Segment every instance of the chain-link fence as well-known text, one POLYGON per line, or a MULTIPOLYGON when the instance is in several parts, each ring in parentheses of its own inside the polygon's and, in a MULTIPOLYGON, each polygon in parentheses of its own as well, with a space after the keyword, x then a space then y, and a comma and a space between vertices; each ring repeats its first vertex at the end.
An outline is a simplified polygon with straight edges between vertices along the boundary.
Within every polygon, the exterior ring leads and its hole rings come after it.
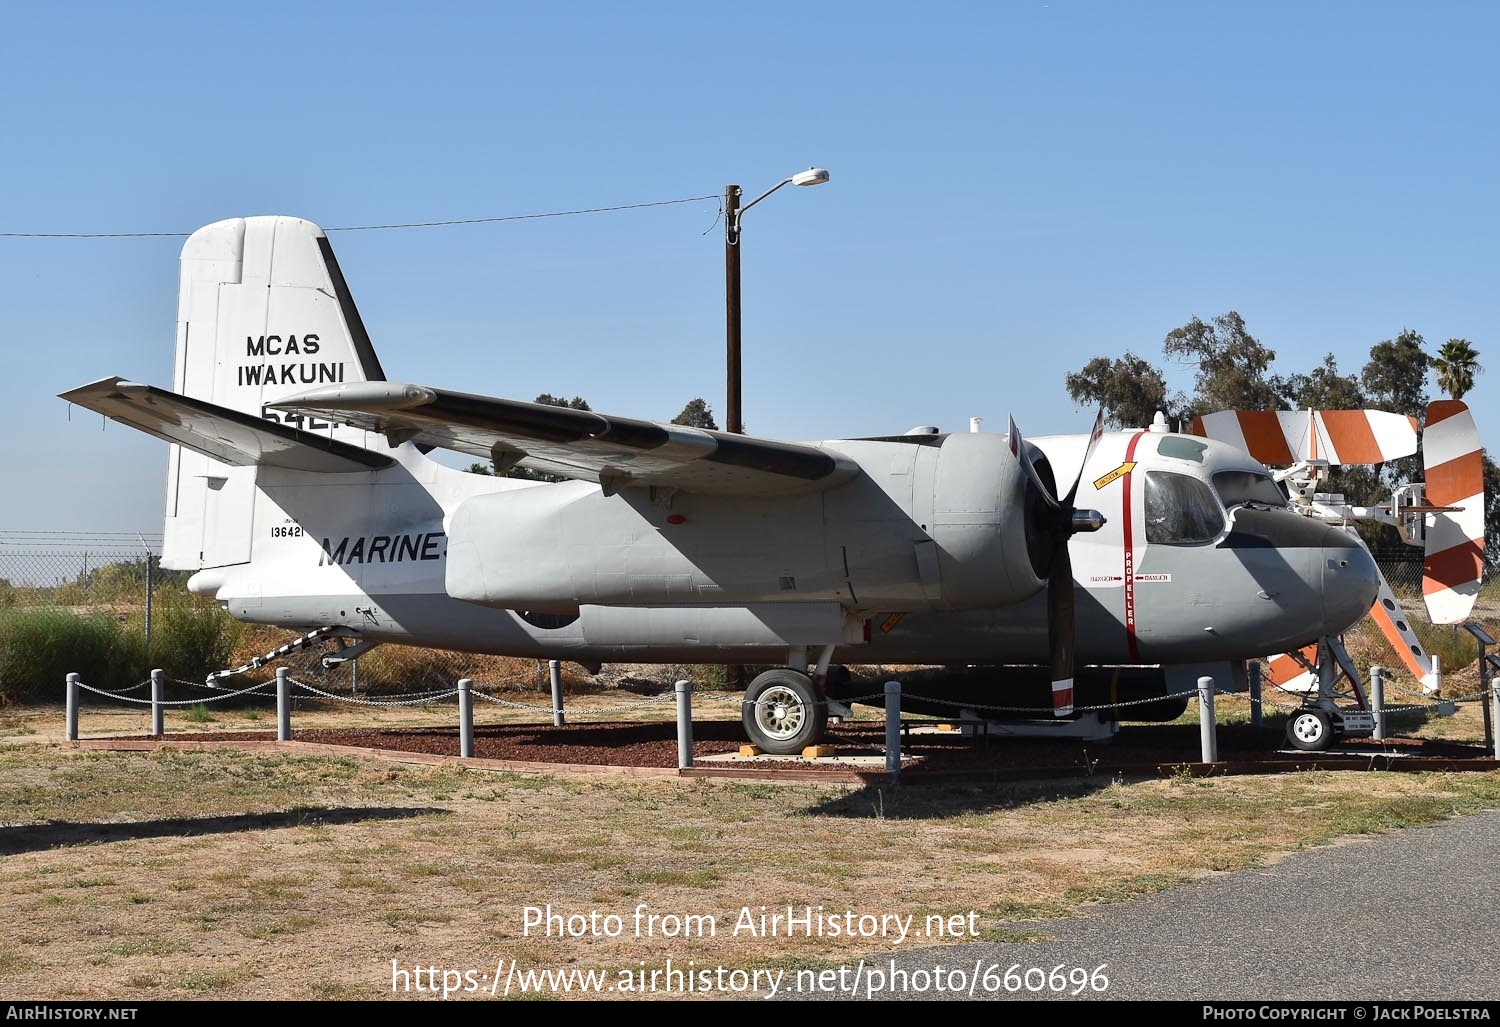
MULTIPOLYGON (((65 673, 76 671, 98 687, 117 688, 138 684, 152 667, 163 667, 172 678, 202 681, 213 671, 244 664, 288 642, 293 634, 285 629, 235 622, 216 603, 187 594, 185 573, 161 571, 150 536, 101 537, 87 547, 61 548, 41 536, 0 534, 0 699, 54 698, 65 673)), ((322 659, 332 648, 325 643, 275 660, 300 679, 332 692, 373 696, 417 693, 449 688, 462 676, 481 682, 507 681, 505 688, 519 692, 546 692, 547 666, 537 661, 394 645, 377 647, 359 658, 325 667, 322 659)), ((1426 650, 1439 657, 1450 678, 1449 694, 1466 694, 1477 689, 1474 641, 1460 626, 1430 624, 1422 600, 1422 555, 1415 548, 1377 553, 1377 561, 1426 650)), ((564 686, 569 693, 613 685, 652 691, 684 675, 707 685, 723 685, 722 668, 660 668, 633 678, 629 668, 609 668, 601 678, 587 677, 577 666, 567 665, 564 686)), ((1358 667, 1381 664, 1414 687, 1396 654, 1373 621, 1366 618, 1344 637, 1358 667)), ((1500 636, 1500 583, 1488 580, 1472 615, 1493 635, 1500 636)), ((272 663, 224 684, 227 688, 272 675, 272 663)))

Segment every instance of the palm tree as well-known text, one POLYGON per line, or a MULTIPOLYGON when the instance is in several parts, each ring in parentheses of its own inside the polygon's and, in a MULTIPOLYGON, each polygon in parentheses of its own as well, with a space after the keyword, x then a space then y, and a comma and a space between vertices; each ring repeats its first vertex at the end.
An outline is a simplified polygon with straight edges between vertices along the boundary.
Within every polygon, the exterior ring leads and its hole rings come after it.
POLYGON ((1454 399, 1460 399, 1473 388, 1475 376, 1482 371, 1477 359, 1479 353, 1466 339, 1452 338, 1442 345, 1433 364, 1437 372, 1437 380, 1440 387, 1454 399))

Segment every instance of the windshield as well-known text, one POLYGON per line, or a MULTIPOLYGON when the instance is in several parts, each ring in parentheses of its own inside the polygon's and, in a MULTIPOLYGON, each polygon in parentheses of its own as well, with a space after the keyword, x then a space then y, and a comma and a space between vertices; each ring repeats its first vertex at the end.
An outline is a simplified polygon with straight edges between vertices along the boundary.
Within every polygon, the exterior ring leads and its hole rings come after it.
POLYGON ((1218 536, 1224 525, 1223 515, 1207 484, 1191 476, 1168 472, 1150 471, 1145 474, 1145 513, 1147 542, 1170 544, 1191 544, 1209 542, 1218 536))
POLYGON ((1246 502, 1273 507, 1285 507, 1287 502, 1280 489, 1270 477, 1262 473, 1242 470, 1219 471, 1212 475, 1213 484, 1224 506, 1228 509, 1246 502))

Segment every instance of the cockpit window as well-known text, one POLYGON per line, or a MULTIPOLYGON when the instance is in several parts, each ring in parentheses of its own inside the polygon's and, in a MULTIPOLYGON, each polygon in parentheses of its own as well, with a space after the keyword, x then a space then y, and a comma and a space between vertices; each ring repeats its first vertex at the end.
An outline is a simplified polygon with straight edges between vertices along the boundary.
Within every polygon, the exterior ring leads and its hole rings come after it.
POLYGON ((1245 503, 1252 503, 1280 508, 1287 505, 1286 499, 1272 478, 1262 473, 1242 470, 1227 470, 1215 473, 1212 477, 1213 484, 1224 506, 1230 508, 1245 503))
POLYGON ((1189 475, 1150 470, 1145 476, 1144 500, 1147 542, 1170 544, 1189 544, 1209 542, 1219 535, 1224 525, 1223 515, 1207 484, 1189 475))

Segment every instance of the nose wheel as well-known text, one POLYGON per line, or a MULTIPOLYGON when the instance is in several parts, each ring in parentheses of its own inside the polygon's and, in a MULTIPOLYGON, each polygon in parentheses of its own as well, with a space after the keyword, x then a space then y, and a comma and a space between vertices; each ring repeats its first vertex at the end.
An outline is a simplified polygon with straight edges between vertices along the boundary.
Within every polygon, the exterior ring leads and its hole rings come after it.
POLYGON ((1331 745, 1334 735, 1334 729, 1331 715, 1320 709, 1303 708, 1295 712, 1287 721, 1286 730, 1287 741, 1292 747, 1302 751, 1324 751, 1331 745))

